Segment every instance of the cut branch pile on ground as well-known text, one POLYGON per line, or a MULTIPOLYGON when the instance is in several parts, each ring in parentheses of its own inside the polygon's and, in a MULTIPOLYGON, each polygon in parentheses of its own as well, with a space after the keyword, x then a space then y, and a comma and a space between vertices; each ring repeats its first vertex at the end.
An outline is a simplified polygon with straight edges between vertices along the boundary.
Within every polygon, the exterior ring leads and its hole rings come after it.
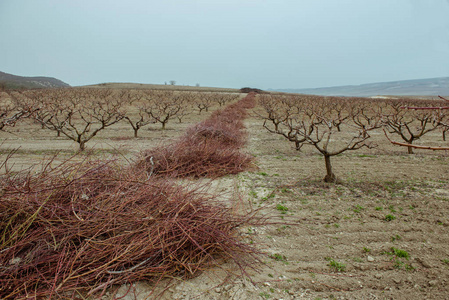
POLYGON ((89 295, 100 296, 109 286, 144 280, 156 281, 169 276, 189 277, 206 268, 226 260, 234 261, 243 271, 255 261, 255 249, 243 242, 237 228, 243 225, 257 225, 261 220, 255 213, 241 210, 239 214, 215 200, 199 188, 183 187, 166 180, 159 180, 146 172, 136 173, 135 169, 121 167, 113 162, 86 162, 80 163, 66 163, 55 169, 48 168, 37 175, 25 174, 19 175, 5 174, 2 179, 2 199, 0 203, 0 299, 57 298, 70 298, 89 295))
POLYGON ((251 93, 240 101, 212 114, 210 118, 188 129, 186 134, 173 143, 168 145, 164 145, 147 151, 143 154, 143 158, 137 163, 136 167, 150 166, 156 176, 183 177, 209 177, 214 178, 230 174, 236 174, 252 167, 253 157, 240 151, 241 147, 246 143, 246 137, 243 121, 246 116, 246 110, 255 106, 255 94, 251 93))

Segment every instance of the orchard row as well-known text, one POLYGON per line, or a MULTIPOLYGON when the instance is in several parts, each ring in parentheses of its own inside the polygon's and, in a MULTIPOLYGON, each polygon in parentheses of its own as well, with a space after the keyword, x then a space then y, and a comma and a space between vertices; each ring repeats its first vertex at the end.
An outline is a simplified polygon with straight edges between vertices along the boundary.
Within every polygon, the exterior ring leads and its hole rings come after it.
POLYGON ((201 113, 216 104, 223 106, 240 98, 240 94, 203 92, 180 92, 164 90, 130 90, 79 88, 62 89, 32 90, 31 91, 2 93, 0 99, 0 131, 9 126, 14 126, 20 119, 31 118, 45 128, 55 131, 58 137, 62 135, 78 143, 81 151, 85 149, 85 144, 104 129, 121 121, 127 122, 133 129, 134 137, 138 137, 138 132, 141 128, 150 124, 159 123, 164 130, 168 122, 175 119, 181 122, 186 115, 196 112, 201 113))
POLYGON ((379 130, 388 139, 393 143, 408 147, 408 153, 413 153, 413 148, 421 148, 435 150, 449 150, 449 148, 432 146, 417 146, 412 143, 429 133, 440 130, 444 141, 449 127, 449 114, 447 100, 441 97, 441 100, 395 99, 352 98, 299 95, 259 95, 259 103, 263 110, 259 112, 259 117, 263 119, 263 125, 269 132, 280 135, 294 144, 298 151, 305 145, 311 145, 324 157, 327 174, 324 180, 331 183, 337 179, 332 170, 330 158, 347 151, 356 150, 364 147, 369 148, 377 147, 376 143, 372 141, 372 132, 379 134, 379 130), (392 142, 391 137, 401 140, 403 142, 392 142))

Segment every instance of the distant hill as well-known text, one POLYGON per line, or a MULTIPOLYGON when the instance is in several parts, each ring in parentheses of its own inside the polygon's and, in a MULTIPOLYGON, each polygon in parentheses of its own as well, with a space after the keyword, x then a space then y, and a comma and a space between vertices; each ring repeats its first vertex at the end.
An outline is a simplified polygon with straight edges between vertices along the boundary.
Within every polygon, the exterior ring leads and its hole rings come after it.
POLYGON ((62 81, 55 78, 49 77, 26 77, 14 75, 2 72, 0 72, 0 87, 2 86, 7 89, 22 89, 45 88, 51 88, 66 87, 70 87, 70 85, 62 81))
POLYGON ((425 95, 430 96, 442 95, 447 96, 449 95, 449 77, 439 77, 441 78, 422 79, 398 81, 374 83, 358 85, 354 85, 318 88, 300 89, 276 89, 276 91, 292 93, 311 94, 329 96, 354 96, 367 97, 381 95, 413 96, 425 95))
POLYGON ((196 91, 209 92, 238 93, 241 91, 238 89, 213 87, 186 86, 184 85, 169 85, 151 84, 133 83, 129 83, 111 82, 109 83, 103 83, 91 85, 81 86, 83 87, 96 88, 106 88, 129 89, 147 89, 164 90, 187 91, 196 91))

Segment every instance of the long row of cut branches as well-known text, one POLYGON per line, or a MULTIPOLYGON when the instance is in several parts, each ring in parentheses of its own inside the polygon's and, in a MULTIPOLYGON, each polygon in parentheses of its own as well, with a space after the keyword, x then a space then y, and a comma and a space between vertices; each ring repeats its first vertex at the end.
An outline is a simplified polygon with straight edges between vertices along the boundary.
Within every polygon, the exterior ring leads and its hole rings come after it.
POLYGON ((246 116, 246 109, 255 106, 255 94, 250 94, 236 103, 229 106, 222 110, 215 111, 210 118, 188 129, 184 135, 172 144, 166 145, 151 149, 144 153, 144 156, 137 166, 148 165, 150 160, 154 160, 154 173, 158 175, 176 177, 218 177, 230 174, 235 174, 244 171, 252 166, 253 157, 242 152, 241 147, 246 143, 243 121, 246 116))
MULTIPOLYGON (((162 278, 175 276, 187 278, 211 266, 229 260, 235 262, 243 272, 257 260, 256 249, 244 242, 238 228, 244 225, 256 226, 265 221, 254 211, 236 210, 217 201, 214 195, 209 195, 199 186, 187 188, 164 176, 160 168, 162 156, 157 156, 154 150, 148 159, 140 161, 139 165, 122 166, 113 161, 95 161, 87 159, 81 162, 69 160, 54 168, 52 161, 45 165, 42 171, 14 174, 9 171, 7 161, 1 166, 6 170, 0 181, 1 198, 0 205, 0 299, 57 299, 87 297, 101 297, 110 286, 134 282, 140 280, 157 281, 162 278)), ((231 149, 243 145, 242 120, 246 106, 250 106, 252 99, 248 98, 231 109, 218 112, 213 116, 223 124, 215 127, 215 122, 207 121, 190 129, 194 134, 193 141, 206 140, 202 147, 220 142, 229 146, 229 151, 219 146, 222 162, 229 159, 222 155, 228 151, 231 155, 239 155, 231 149)), ((178 175, 209 175, 212 169, 216 175, 223 164, 213 168, 211 161, 201 174, 197 170, 186 174, 178 168, 178 175)), ((246 167, 251 158, 234 160, 228 171, 246 167)), ((201 155, 192 152, 190 156, 201 155)))

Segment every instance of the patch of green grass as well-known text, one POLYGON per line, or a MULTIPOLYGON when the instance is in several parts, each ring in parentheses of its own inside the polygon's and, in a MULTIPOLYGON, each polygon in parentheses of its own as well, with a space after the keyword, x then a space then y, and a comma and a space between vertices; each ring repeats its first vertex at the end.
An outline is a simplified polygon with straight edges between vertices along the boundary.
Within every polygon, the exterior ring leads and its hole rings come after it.
POLYGON ((403 268, 407 271, 412 271, 416 269, 411 265, 401 261, 397 259, 396 259, 394 264, 393 267, 397 269, 401 269, 403 268))
POLYGON ((288 210, 288 208, 287 207, 282 205, 283 204, 277 204, 276 207, 277 210, 281 212, 281 214, 286 214, 288 210))
POLYGON ((273 192, 268 195, 268 196, 261 198, 261 201, 264 202, 268 200, 268 199, 272 199, 275 198, 275 194, 273 192))
POLYGON ((380 211, 384 209, 381 207, 375 207, 376 212, 377 211, 380 211))
POLYGON ((392 215, 389 214, 385 216, 385 221, 389 222, 396 219, 396 217, 392 215))
POLYGON ((259 296, 263 298, 267 299, 271 298, 271 295, 265 292, 261 292, 260 294, 259 292, 259 296))
POLYGON ((283 188, 279 191, 281 191, 281 193, 290 193, 291 191, 291 190, 287 188, 283 188))
POLYGON ((267 176, 269 175, 265 172, 258 172, 257 175, 266 176, 267 176))
POLYGON ((298 200, 302 203, 301 204, 305 205, 308 204, 308 200, 303 198, 298 200))
POLYGON ((326 260, 329 261, 328 266, 332 269, 333 269, 338 272, 344 272, 346 268, 346 265, 342 263, 338 262, 335 260, 331 258, 327 257, 326 260))
POLYGON ((290 226, 288 225, 283 225, 278 228, 276 230, 280 232, 288 228, 290 228, 290 226))
POLYGON ((387 208, 393 213, 397 212, 396 211, 393 205, 391 205, 387 208))
POLYGON ((359 205, 356 205, 353 209, 353 210, 355 213, 359 213, 365 209, 365 208, 359 205))
POLYGON ((364 154, 361 154, 357 155, 358 157, 363 158, 375 158, 378 156, 372 155, 364 154))
POLYGON ((391 250, 392 250, 394 255, 397 257, 404 258, 408 260, 409 258, 409 253, 407 251, 399 249, 392 247, 391 250))
POLYGON ((287 257, 284 255, 278 253, 274 253, 276 254, 269 255, 270 258, 275 260, 278 261, 282 262, 287 265, 289 264, 287 260, 287 257))
POLYGON ((449 265, 449 259, 442 259, 442 262, 447 265, 449 265))
POLYGON ((391 237, 391 241, 393 242, 398 241, 402 239, 401 236, 400 237, 397 233, 396 235, 391 237))
POLYGON ((372 250, 371 249, 366 247, 363 247, 363 252, 368 253, 372 250))

